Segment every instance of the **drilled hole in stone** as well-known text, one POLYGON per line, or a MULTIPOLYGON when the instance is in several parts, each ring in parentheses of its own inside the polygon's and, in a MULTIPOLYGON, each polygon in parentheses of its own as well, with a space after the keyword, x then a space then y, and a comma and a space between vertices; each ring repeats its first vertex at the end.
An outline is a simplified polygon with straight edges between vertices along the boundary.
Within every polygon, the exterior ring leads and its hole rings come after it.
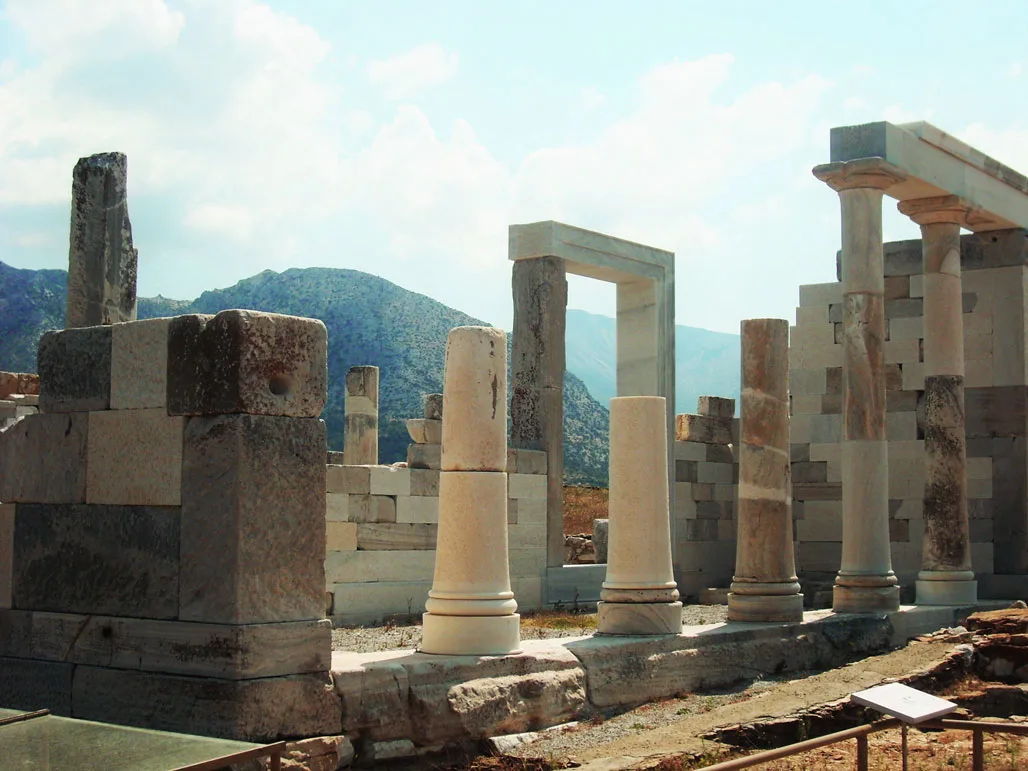
POLYGON ((291 384, 289 377, 279 375, 281 376, 273 376, 269 381, 269 389, 271 393, 277 396, 287 395, 290 390, 291 384))

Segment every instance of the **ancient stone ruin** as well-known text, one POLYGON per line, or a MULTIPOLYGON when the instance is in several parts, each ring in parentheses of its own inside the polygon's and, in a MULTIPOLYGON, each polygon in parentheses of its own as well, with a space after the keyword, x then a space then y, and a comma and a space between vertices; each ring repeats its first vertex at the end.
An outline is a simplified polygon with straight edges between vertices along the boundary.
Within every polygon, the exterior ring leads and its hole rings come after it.
POLYGON ((334 760, 411 756, 456 742, 562 723, 594 709, 626 706, 737 680, 744 661, 747 676, 832 666, 953 623, 972 608, 1028 595, 1026 273, 1028 180, 928 125, 880 123, 832 130, 831 162, 813 171, 841 196, 842 238, 838 282, 801 287, 796 327, 776 318, 743 321, 741 417, 732 399, 702 397, 695 414, 674 414, 674 254, 551 221, 510 227, 515 317, 508 403, 506 333, 493 328, 457 327, 448 338, 443 394, 426 394, 424 414, 410 419, 407 463, 378 464, 378 368, 356 367, 347 375, 344 453, 330 452, 321 415, 327 395, 327 332, 317 320, 244 310, 135 321, 135 255, 127 213, 124 155, 83 158, 74 171, 67 328, 45 333, 38 347, 38 376, 0 373, 0 705, 117 723, 251 740, 329 736, 334 760), (610 514, 596 564, 564 565, 562 396, 568 271, 618 284, 618 397, 611 401, 610 514), (424 615, 421 651, 332 652, 332 626, 424 615), (598 604, 598 634, 566 640, 522 640, 520 613, 559 604, 598 604), (726 592, 730 623, 701 631, 682 627, 682 602, 726 592), (923 228, 921 241, 882 244, 880 212, 886 195, 923 228))

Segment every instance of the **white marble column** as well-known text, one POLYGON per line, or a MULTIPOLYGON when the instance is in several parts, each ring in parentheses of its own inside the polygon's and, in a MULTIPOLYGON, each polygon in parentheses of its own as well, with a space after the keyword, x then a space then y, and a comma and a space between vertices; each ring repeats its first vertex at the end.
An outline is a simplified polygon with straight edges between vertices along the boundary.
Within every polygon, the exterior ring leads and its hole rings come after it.
POLYGON ((682 624, 682 608, 672 570, 666 441, 667 423, 666 399, 654 396, 615 397, 610 400, 609 533, 606 577, 598 606, 598 633, 628 635, 679 634, 682 624))
POLYGON ((915 583, 917 604, 940 605, 963 605, 977 601, 977 584, 972 573, 966 482, 966 431, 964 405, 964 359, 960 227, 967 222, 969 207, 954 195, 900 202, 899 210, 921 226, 923 245, 924 294, 923 302, 925 391, 924 396, 924 423, 926 476, 922 568, 915 583))
POLYGON ((379 391, 379 368, 374 366, 356 366, 349 369, 345 378, 344 423, 344 460, 347 465, 378 465, 378 413, 379 391))
POLYGON ((728 599, 728 620, 733 621, 802 621, 803 600, 795 569, 791 496, 790 432, 788 380, 789 321, 778 319, 743 320, 741 327, 741 406, 736 568, 728 599))
POLYGON ((839 193, 842 213, 843 361, 843 439, 841 449, 843 528, 842 563, 834 586, 833 609, 837 612, 879 612, 899 609, 899 585, 892 568, 889 533, 887 440, 885 431, 884 320, 884 275, 882 233, 882 191, 904 179, 904 172, 876 157, 815 167, 814 174, 839 193))
POLYGON ((422 652, 457 655, 498 655, 516 651, 520 648, 519 618, 509 575, 507 516, 507 395, 506 334, 500 329, 484 327, 456 327, 448 335, 444 376, 439 521, 434 578, 424 614, 422 652))

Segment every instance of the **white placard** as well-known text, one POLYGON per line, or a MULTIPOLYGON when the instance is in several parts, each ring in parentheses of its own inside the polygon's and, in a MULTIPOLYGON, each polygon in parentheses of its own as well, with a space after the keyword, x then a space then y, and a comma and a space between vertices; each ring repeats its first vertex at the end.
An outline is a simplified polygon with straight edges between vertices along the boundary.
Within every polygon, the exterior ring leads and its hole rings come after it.
POLYGON ((905 722, 915 724, 945 715, 957 709, 956 704, 910 687, 901 683, 891 683, 850 694, 851 701, 899 718, 905 722))

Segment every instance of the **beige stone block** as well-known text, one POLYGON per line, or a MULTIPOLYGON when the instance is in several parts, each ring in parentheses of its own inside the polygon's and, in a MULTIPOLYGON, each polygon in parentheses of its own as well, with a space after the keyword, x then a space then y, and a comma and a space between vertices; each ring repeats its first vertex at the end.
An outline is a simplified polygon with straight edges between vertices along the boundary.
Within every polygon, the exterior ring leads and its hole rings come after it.
POLYGON ((888 456, 891 464, 894 460, 905 459, 923 460, 925 456, 924 441, 915 439, 916 440, 898 440, 894 441, 890 440, 888 444, 888 456))
POLYGON ((543 592, 544 578, 537 576, 512 576, 513 589, 520 609, 525 610, 536 610, 543 607, 543 592))
POLYGON ((836 462, 841 462, 841 444, 833 441, 832 443, 811 443, 809 450, 811 462, 821 462, 825 461, 836 462))
POLYGON ((181 480, 185 418, 168 416, 163 409, 97 411, 89 414, 89 425, 86 502, 92 504, 106 504, 152 506, 176 506, 181 504, 181 480))
POLYGON ((353 551, 357 549, 357 523, 336 521, 328 521, 326 525, 326 536, 327 552, 342 551, 353 551))
POLYGON ((823 306, 842 302, 842 282, 832 282, 819 284, 801 285, 799 289, 800 307, 823 306))
POLYGON ((893 516, 894 519, 915 520, 923 520, 923 498, 916 498, 914 499, 903 499, 900 503, 896 511, 893 516))
POLYGON ((965 388, 977 388, 992 387, 997 385, 995 374, 993 357, 985 359, 969 360, 965 361, 965 378, 964 382, 965 388))
POLYGON ((814 346, 809 346, 799 349, 799 356, 794 365, 792 357, 790 357, 790 366, 796 366, 803 369, 814 369, 843 366, 843 346, 833 343, 814 346))
POLYGON ((441 445, 424 445, 412 444, 408 446, 407 457, 408 469, 426 469, 439 470, 441 467, 441 445))
POLYGON ((342 493, 358 495, 366 495, 371 493, 370 476, 370 466, 337 465, 328 465, 326 471, 326 488, 328 493, 342 493))
POLYGON ((735 501, 737 497, 737 488, 735 484, 714 484, 714 495, 713 500, 718 501, 735 501))
POLYGON ((363 551, 331 551, 326 558, 326 581, 330 584, 369 582, 431 582, 435 563, 435 552, 427 550, 363 551))
POLYGON ((822 396, 817 394, 807 395, 794 394, 791 399, 793 415, 801 415, 799 414, 814 415, 821 414, 822 396))
POLYGON ((371 495, 406 496, 411 495, 411 483, 410 470, 406 468, 390 466, 369 466, 371 495))
POLYGON ((910 276, 910 298, 920 298, 924 296, 924 274, 915 274, 910 276))
POLYGON ((925 372, 923 363, 911 362, 906 362, 901 365, 901 380, 902 390, 907 391, 911 391, 924 390, 924 380, 925 372))
POLYGON ((986 457, 969 457, 966 461, 966 473, 967 479, 984 480, 992 480, 993 474, 993 469, 992 458, 986 457))
POLYGON ((841 508, 837 505, 829 505, 837 502, 829 502, 809 501, 804 504, 804 518, 796 523, 796 532, 798 540, 805 542, 816 541, 833 542, 842 540, 842 519, 841 508))
MULTIPOLYGON (((535 548, 510 548, 509 553, 510 572, 513 582, 515 576, 522 577, 539 577, 545 573, 546 565, 546 548, 537 547, 535 548)), ((520 605, 520 597, 516 598, 520 605)))
POLYGON ((799 325, 791 328, 789 338, 790 345, 801 350, 821 346, 829 346, 835 344, 834 324, 827 323, 827 306, 823 307, 825 318, 825 323, 799 325))
POLYGON ((439 498, 424 496, 398 496, 396 500, 396 523, 439 523, 439 498))
MULTIPOLYGON (((841 441, 842 437, 842 415, 834 414, 818 415, 810 416, 810 443, 828 443, 841 441)), ((791 441, 796 442, 795 437, 791 441)))
POLYGON ((982 335, 966 335, 964 338, 964 345, 965 361, 970 360, 980 360, 991 359, 993 354, 993 338, 991 333, 982 335))
POLYGON ((702 461, 706 459, 707 448, 705 444, 699 442, 687 441, 676 441, 674 443, 674 454, 675 460, 698 461, 702 461))
POLYGON ((527 498, 517 500, 517 521, 519 526, 526 525, 545 525, 547 521, 547 502, 545 498, 541 499, 536 499, 527 498))
POLYGON ((727 445, 732 442, 732 419, 690 414, 678 414, 675 420, 677 441, 727 445))
POLYGON ((812 434, 811 427, 811 420, 813 416, 807 415, 795 415, 790 422, 790 433, 791 443, 796 444, 806 444, 811 443, 811 438, 812 434))
POLYGON ((508 473, 541 474, 547 474, 547 452, 539 450, 531 450, 520 448, 508 448, 508 473), (514 464, 511 469, 511 460, 514 464))
POLYGON ((971 553, 972 569, 975 573, 990 574, 995 572, 994 565, 994 543, 975 543, 974 541, 971 545, 971 553))
POLYGON ((11 608, 12 604, 14 546, 14 529, 16 508, 14 504, 6 504, 0 503, 0 610, 11 608))
POLYGON ((674 517, 678 520, 696 519, 697 515, 697 509, 696 502, 691 496, 682 496, 676 494, 674 502, 674 517))
POLYGON ((112 328, 111 377, 110 407, 114 410, 166 408, 167 399, 168 330, 171 318, 158 318, 115 324, 112 328))
POLYGON ((917 439, 917 420, 915 412, 888 412, 886 415, 886 435, 889 441, 911 441, 917 439))
POLYGON ((789 371, 790 393, 794 395, 819 395, 827 393, 827 385, 826 372, 825 368, 813 369, 804 369, 794 368, 789 371))
POLYGON ((391 496, 367 495, 349 495, 347 519, 352 522, 363 523, 395 523, 397 519, 397 499, 391 496))
POLYGON ((41 503, 82 503, 86 497, 86 471, 88 422, 88 413, 54 413, 29 416, 0 433, 0 501, 12 503, 20 502, 41 503))
POLYGON ((358 548, 366 550, 432 550, 436 549, 437 525, 424 523, 360 523, 357 527, 358 548))
POLYGON ((365 622, 399 614, 418 614, 423 613, 431 581, 421 582, 376 582, 340 583, 328 584, 328 590, 334 594, 333 617, 344 622, 365 622))
POLYGON ((547 478, 541 475, 516 473, 508 475, 508 497, 515 499, 545 500, 547 496, 547 478))
POLYGON ((699 462, 697 470, 697 479, 699 483, 733 484, 734 480, 734 468, 733 464, 723 463, 699 462))
POLYGON ((674 484, 674 489, 675 497, 683 496, 693 498, 693 483, 689 482, 676 482, 674 484))
POLYGON ((902 317, 891 319, 887 321, 889 341, 914 340, 919 340, 924 337, 924 322, 923 317, 902 317))
POLYGON ((841 460, 838 461, 828 461, 827 464, 826 481, 829 483, 842 483, 842 467, 841 460))
POLYGON ((438 497, 439 493, 439 476, 441 472, 437 469, 410 469, 410 481, 411 488, 410 495, 416 496, 438 497))
POLYGON ((993 496, 993 481, 991 477, 983 479, 969 479, 967 482, 967 495, 968 499, 991 499, 993 496))
POLYGON ((796 308, 796 327, 819 325, 827 325, 829 322, 829 309, 827 304, 813 306, 801 306, 796 308))
POLYGON ((540 548, 546 546, 546 524, 525 524, 520 521, 521 513, 520 509, 521 505, 519 501, 519 524, 510 527, 508 536, 509 548, 540 548))
MULTIPOLYGON (((963 314, 963 325, 965 340, 970 337, 977 336, 991 336, 993 331, 993 318, 992 313, 980 312, 976 312, 963 314)), ((966 342, 965 344, 965 353, 966 351, 966 342)))
POLYGON ((920 356, 920 344, 918 339, 891 339, 884 342, 883 348, 886 364, 898 364, 915 363, 919 362, 920 356))
POLYGON ((326 493, 326 521, 344 522, 348 520, 348 495, 339 493, 326 493))

